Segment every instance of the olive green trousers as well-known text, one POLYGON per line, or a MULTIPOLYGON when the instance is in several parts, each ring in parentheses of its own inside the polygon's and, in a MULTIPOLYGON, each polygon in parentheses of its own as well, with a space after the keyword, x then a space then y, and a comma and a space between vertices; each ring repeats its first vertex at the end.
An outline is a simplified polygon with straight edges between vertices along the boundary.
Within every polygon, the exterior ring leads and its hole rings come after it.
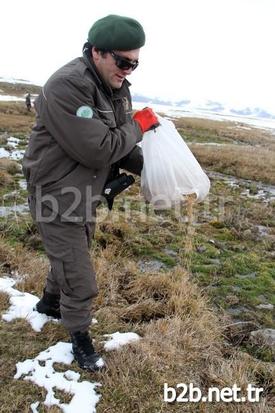
POLYGON ((45 288, 47 292, 54 294, 60 294, 60 309, 62 322, 65 328, 71 332, 84 331, 89 328, 91 321, 91 306, 92 300, 98 293, 96 282, 95 272, 92 265, 89 252, 91 240, 94 234, 95 224, 90 222, 86 223, 78 223, 63 221, 59 215, 53 213, 47 206, 43 205, 42 212, 42 219, 37 220, 35 197, 29 196, 29 205, 32 217, 36 221, 45 251, 50 262, 50 269, 48 273, 45 288), (54 219, 49 219, 52 215, 54 219))

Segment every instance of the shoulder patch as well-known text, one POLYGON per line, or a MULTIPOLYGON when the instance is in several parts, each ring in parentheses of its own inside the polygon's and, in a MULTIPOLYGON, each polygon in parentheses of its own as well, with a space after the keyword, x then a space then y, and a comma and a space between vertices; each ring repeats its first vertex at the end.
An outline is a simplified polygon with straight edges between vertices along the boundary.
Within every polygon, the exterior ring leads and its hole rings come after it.
POLYGON ((76 114, 79 117, 88 118, 92 118, 93 116, 93 109, 91 107, 87 106, 81 106, 77 109, 76 114))

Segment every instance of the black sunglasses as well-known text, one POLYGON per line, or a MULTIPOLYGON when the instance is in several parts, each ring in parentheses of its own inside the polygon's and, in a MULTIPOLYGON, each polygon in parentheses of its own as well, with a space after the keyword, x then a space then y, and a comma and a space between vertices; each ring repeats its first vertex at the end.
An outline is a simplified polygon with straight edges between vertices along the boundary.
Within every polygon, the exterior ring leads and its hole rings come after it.
POLYGON ((114 60, 117 67, 122 70, 128 70, 130 69, 135 70, 137 67, 139 63, 138 60, 134 61, 130 61, 130 60, 119 55, 118 55, 112 51, 110 51, 110 53, 114 60))

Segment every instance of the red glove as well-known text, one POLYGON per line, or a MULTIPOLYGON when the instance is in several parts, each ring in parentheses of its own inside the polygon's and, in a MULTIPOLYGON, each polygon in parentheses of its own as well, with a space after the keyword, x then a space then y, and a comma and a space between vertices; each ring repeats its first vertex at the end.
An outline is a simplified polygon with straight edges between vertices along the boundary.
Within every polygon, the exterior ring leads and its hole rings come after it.
POLYGON ((146 108, 136 112, 133 117, 133 118, 139 125, 143 133, 151 129, 153 129, 159 126, 159 122, 155 114, 151 108, 146 107, 146 108))

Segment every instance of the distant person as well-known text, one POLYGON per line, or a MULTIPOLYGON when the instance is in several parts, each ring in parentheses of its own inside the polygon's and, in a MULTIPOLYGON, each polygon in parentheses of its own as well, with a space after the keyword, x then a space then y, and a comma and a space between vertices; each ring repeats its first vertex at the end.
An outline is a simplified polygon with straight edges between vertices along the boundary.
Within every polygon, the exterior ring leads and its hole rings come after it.
MULTIPOLYGON (((50 262, 50 267, 43 295, 36 307, 37 311, 60 319, 71 336, 73 353, 80 367, 92 371, 99 370, 104 366, 104 362, 94 349, 89 333, 92 300, 98 293, 94 269, 90 261, 89 250, 91 239, 94 233, 96 208, 104 193, 110 195, 112 187, 117 188, 125 177, 119 173, 119 167, 140 176, 143 165, 143 159, 141 150, 137 143, 142 140, 143 133, 156 125, 158 121, 152 110, 148 108, 136 112, 133 117, 131 98, 127 77, 138 67, 140 49, 145 43, 145 35, 141 24, 132 18, 115 15, 108 15, 94 23, 88 34, 88 42, 84 44, 82 57, 77 58, 55 72, 47 82, 35 102, 36 120, 23 161, 23 167, 28 186, 30 211, 38 226, 44 247, 50 262)), ((108 198, 110 209, 113 199, 108 198)))
POLYGON ((31 111, 31 97, 30 93, 27 93, 26 97, 25 98, 25 104, 28 111, 31 111))

